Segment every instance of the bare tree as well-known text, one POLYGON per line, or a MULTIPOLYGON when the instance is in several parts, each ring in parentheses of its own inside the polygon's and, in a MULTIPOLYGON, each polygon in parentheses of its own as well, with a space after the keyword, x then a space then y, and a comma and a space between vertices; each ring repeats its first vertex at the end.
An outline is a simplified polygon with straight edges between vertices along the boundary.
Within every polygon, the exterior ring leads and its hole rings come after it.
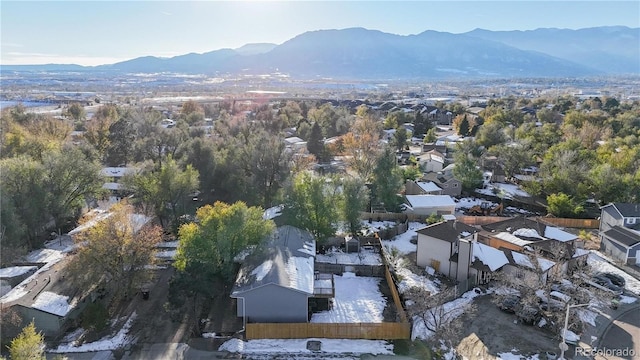
POLYGON ((465 304, 464 306, 452 306, 447 304, 456 298, 455 287, 449 287, 442 289, 439 293, 431 295, 428 291, 420 287, 412 287, 403 294, 407 305, 407 312, 413 320, 421 322, 424 326, 432 335, 428 340, 432 345, 437 345, 444 342, 449 348, 454 348, 454 344, 457 344, 461 337, 463 330, 463 323, 460 315, 465 314, 467 315, 472 314, 476 311, 476 306, 472 303, 465 304))

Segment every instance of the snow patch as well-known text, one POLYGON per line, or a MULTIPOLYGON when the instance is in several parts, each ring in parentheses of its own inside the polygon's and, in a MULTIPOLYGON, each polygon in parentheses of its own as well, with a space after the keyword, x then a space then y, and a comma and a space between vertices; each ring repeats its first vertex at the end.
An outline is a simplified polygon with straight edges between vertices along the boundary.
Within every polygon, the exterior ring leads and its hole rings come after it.
POLYGON ((316 323, 379 323, 383 321, 383 311, 387 302, 379 291, 380 278, 364 277, 358 277, 351 273, 344 273, 343 276, 334 275, 335 293, 334 304, 331 310, 319 312, 312 315, 311 322, 316 323))
POLYGON ((244 341, 235 338, 227 341, 220 346, 218 350, 239 353, 258 353, 262 354, 293 353, 307 354, 316 353, 306 349, 307 341, 312 340, 321 342, 321 349, 320 353, 371 354, 378 355, 382 354, 389 355, 393 355, 393 345, 386 341, 382 340, 363 340, 329 339, 261 339, 244 341))
POLYGON ((256 281, 261 281, 271 270, 273 265, 273 261, 271 260, 267 260, 254 269, 251 273, 251 275, 255 275, 256 277, 256 281))
POLYGON ((138 315, 134 312, 119 331, 114 336, 105 338, 96 342, 86 343, 76 347, 74 344, 62 344, 55 349, 49 351, 55 353, 67 353, 90 352, 113 350, 120 348, 132 342, 134 340, 127 334, 137 316, 138 315))
POLYGON ((68 301, 69 297, 57 294, 52 292, 44 291, 38 295, 36 299, 32 305, 32 307, 36 309, 54 314, 63 317, 67 315, 75 306, 75 303, 69 303, 68 301))

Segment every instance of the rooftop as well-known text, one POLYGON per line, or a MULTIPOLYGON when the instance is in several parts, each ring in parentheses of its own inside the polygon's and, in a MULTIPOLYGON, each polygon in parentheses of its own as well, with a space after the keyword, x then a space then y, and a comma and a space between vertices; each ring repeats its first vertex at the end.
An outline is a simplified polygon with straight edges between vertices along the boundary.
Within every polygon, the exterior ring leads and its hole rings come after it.
POLYGON ((238 273, 235 284, 232 290, 232 297, 259 287, 269 284, 273 284, 310 294, 314 293, 314 271, 315 241, 312 235, 306 231, 290 226, 284 226, 276 228, 263 247, 258 247, 256 251, 245 259, 238 273))
POLYGON ((444 221, 439 223, 433 224, 418 230, 416 233, 451 242, 455 242, 460 236, 465 237, 471 234, 478 232, 476 228, 459 222, 451 221, 444 221))

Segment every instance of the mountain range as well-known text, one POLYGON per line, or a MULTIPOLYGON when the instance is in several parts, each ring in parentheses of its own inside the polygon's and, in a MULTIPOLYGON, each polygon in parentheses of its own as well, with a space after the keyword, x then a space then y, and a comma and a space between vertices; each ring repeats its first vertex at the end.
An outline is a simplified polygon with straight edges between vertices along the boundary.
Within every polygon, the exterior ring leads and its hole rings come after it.
POLYGON ((463 34, 429 31, 414 35, 398 35, 360 28, 310 31, 297 36, 281 44, 249 44, 237 49, 222 49, 200 54, 193 53, 167 58, 147 56, 108 65, 85 67, 77 65, 40 65, 2 66, 3 70, 39 70, 104 71, 126 73, 149 73, 168 72, 213 75, 283 73, 295 78, 390 79, 423 79, 473 77, 573 77, 607 75, 640 75, 640 28, 615 26, 574 30, 549 28, 526 31, 493 31, 478 29, 463 34))

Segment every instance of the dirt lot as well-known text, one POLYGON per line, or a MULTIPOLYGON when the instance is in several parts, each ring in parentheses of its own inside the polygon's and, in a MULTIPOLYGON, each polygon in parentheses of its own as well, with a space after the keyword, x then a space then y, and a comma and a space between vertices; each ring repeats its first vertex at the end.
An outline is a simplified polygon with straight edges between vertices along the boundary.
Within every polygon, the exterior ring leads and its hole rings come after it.
POLYGON ((543 354, 547 351, 559 352, 558 347, 560 340, 553 338, 551 334, 534 326, 525 325, 516 321, 516 316, 499 310, 492 302, 492 295, 479 296, 474 300, 478 310, 471 316, 465 316, 465 327, 462 341, 457 348, 459 354, 472 359, 490 359, 504 352, 510 352, 514 348, 519 350, 521 355, 543 354))

